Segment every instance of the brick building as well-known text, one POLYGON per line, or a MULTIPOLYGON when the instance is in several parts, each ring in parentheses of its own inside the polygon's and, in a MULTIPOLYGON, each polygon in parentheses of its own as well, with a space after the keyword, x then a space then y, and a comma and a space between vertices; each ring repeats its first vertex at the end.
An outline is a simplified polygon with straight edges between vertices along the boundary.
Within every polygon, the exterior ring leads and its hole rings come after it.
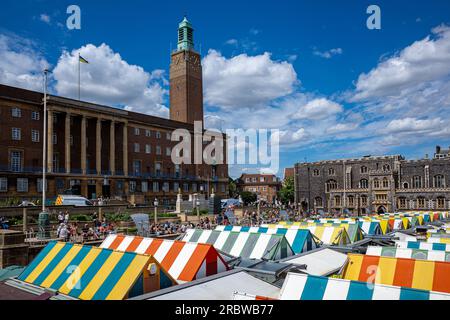
MULTIPOLYGON (((156 196, 162 204, 174 204, 179 188, 184 193, 209 193, 214 189, 220 195, 227 195, 228 167, 219 161, 217 165, 195 164, 174 165, 171 158, 172 149, 178 142, 171 141, 171 134, 176 129, 186 129, 194 136, 194 120, 203 121, 203 100, 200 55, 194 51, 192 27, 186 19, 179 25, 179 47, 172 55, 170 94, 170 120, 101 105, 51 95, 47 95, 48 119, 48 130, 43 134, 43 94, 18 88, 0 85, 0 147, 3 151, 0 155, 0 198, 13 197, 24 199, 40 198, 42 190, 42 157, 43 138, 47 138, 48 143, 46 168, 48 173, 47 190, 50 198, 70 189, 74 193, 91 198, 100 196, 121 198, 143 203, 151 203, 156 196)), ((226 160, 226 141, 222 149, 226 160)))
POLYGON ((274 203, 277 198, 277 193, 281 188, 282 184, 279 178, 272 174, 243 174, 238 180, 237 185, 239 192, 245 191, 254 193, 259 195, 261 200, 265 201, 271 204, 274 203))
POLYGON ((334 160, 309 163, 299 163, 295 165, 295 201, 302 210, 322 210, 326 212, 343 212, 347 210, 352 213, 392 212, 406 210, 450 210, 450 152, 437 147, 433 159, 407 160, 399 155, 374 157, 370 156, 358 159, 334 160))

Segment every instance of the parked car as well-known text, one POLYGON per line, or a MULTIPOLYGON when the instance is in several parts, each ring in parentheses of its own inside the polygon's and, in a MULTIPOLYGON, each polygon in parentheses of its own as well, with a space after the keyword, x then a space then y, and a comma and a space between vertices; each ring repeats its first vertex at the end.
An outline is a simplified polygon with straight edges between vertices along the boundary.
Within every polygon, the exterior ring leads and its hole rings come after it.
POLYGON ((93 206, 93 203, 89 200, 88 199, 81 196, 69 195, 59 195, 56 200, 55 203, 56 206, 76 206, 78 207, 93 206))

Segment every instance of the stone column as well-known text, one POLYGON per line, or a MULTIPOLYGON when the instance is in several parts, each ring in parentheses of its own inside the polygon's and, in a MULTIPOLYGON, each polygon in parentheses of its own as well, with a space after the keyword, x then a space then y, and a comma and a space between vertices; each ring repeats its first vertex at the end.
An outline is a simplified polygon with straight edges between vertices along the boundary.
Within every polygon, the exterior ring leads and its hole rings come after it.
POLYGON ((101 175, 102 171, 101 160, 101 152, 102 146, 101 133, 102 125, 101 121, 103 121, 99 118, 97 118, 96 129, 96 170, 98 175, 101 175))
POLYGON ((128 134, 127 125, 128 124, 124 123, 123 130, 123 172, 125 176, 128 176, 128 134))
POLYGON ((86 126, 86 118, 83 114, 81 122, 81 166, 82 174, 85 175, 86 175, 87 171, 86 170, 86 126))
POLYGON ((71 117, 70 113, 66 113, 65 124, 65 167, 66 173, 70 173, 71 169, 71 145, 70 141, 71 129, 71 117))
MULTIPOLYGON (((53 111, 49 110, 48 109, 47 128, 47 172, 51 173, 52 171, 53 173, 53 111)), ((44 137, 45 139, 45 134, 44 137)))
POLYGON ((115 175, 115 122, 113 121, 111 121, 110 130, 110 169, 111 175, 115 175))

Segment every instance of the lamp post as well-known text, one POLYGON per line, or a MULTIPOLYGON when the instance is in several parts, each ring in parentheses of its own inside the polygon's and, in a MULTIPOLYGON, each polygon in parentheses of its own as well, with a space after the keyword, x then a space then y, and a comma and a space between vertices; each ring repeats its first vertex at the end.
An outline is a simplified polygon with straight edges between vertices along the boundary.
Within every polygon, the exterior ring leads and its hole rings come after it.
POLYGON ((157 198, 155 198, 154 203, 154 217, 155 231, 156 233, 157 223, 157 208, 159 203, 157 198))
POLYGON ((197 215, 198 221, 200 224, 200 212, 199 208, 200 204, 200 200, 198 198, 196 201, 197 215))
MULTIPOLYGON (((45 203, 46 201, 46 175, 47 157, 46 158, 47 141, 47 86, 49 69, 46 69, 43 71, 44 75, 44 99, 43 136, 43 148, 42 152, 43 156, 42 169, 42 210, 39 214, 38 223, 38 232, 37 237, 41 239, 50 238, 49 229, 50 224, 48 212, 47 212, 45 203)), ((47 143, 51 143, 50 141, 47 143)))

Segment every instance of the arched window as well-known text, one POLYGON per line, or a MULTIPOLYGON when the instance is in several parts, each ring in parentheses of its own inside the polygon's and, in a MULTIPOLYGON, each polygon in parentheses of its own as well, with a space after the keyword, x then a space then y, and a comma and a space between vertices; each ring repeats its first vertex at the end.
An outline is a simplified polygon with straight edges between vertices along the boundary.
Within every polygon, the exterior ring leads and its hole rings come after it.
POLYGON ((445 209, 445 204, 446 200, 445 197, 438 197, 437 200, 437 209, 445 209))
POLYGON ((373 182, 373 187, 376 189, 380 188, 380 182, 378 178, 375 178, 373 182))
POLYGON ((333 168, 329 168, 328 173, 328 175, 333 176, 335 175, 335 170, 333 168))
POLYGON ((413 188, 417 189, 418 188, 422 188, 422 177, 420 176, 414 176, 413 179, 413 188))
POLYGON ((426 199, 423 197, 418 197, 417 200, 417 204, 419 209, 425 209, 426 207, 426 199))
POLYGON ((442 175, 435 175, 433 179, 433 184, 434 188, 444 188, 445 186, 444 180, 444 176, 442 175))
POLYGON ((361 206, 367 206, 367 199, 368 199, 366 195, 362 195, 361 198, 361 206))
POLYGON ((326 191, 329 192, 338 188, 338 185, 336 181, 334 180, 328 180, 326 184, 326 191))
POLYGON ((322 207, 323 205, 322 198, 320 197, 316 197, 314 201, 315 201, 315 206, 318 207, 322 207))
POLYGON ((354 205, 354 197, 352 196, 348 196, 347 201, 348 199, 347 203, 348 201, 348 207, 353 207, 354 205))
POLYGON ((369 186, 368 180, 366 179, 361 179, 359 183, 359 188, 362 189, 367 189, 369 186))
POLYGON ((409 184, 406 182, 403 183, 403 188, 406 189, 410 188, 409 187, 409 184))
POLYGON ((408 208, 406 206, 406 198, 404 197, 400 197, 398 201, 398 205, 400 209, 404 209, 408 208))
POLYGON ((362 166, 360 171, 363 175, 364 174, 368 172, 368 168, 366 166, 362 166))
POLYGON ((318 169, 314 169, 313 172, 313 176, 317 176, 315 177, 320 176, 320 171, 318 169))
POLYGON ((383 188, 389 188, 389 182, 388 178, 384 178, 383 180, 383 184, 382 182, 383 185, 383 188))
POLYGON ((341 198, 340 196, 336 196, 335 195, 334 200, 335 207, 340 207, 341 205, 341 198))
POLYGON ((383 165, 383 171, 385 172, 390 171, 390 166, 388 164, 384 164, 386 165, 383 165))

